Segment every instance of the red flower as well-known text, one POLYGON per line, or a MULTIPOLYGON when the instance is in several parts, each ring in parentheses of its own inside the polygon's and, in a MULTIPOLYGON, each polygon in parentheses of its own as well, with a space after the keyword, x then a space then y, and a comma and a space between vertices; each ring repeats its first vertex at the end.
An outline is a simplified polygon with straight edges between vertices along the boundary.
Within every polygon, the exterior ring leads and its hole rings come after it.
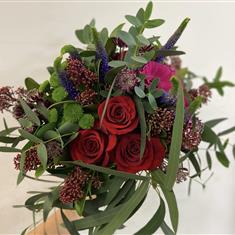
MULTIPOLYGON (((130 132, 136 128, 139 120, 137 114, 134 102, 133 101, 130 97, 126 96, 117 96, 110 99, 107 106, 106 112, 103 119, 102 126, 106 129, 111 133, 117 135, 125 134, 130 132)), ((105 104, 105 101, 99 105, 98 109, 98 113, 100 120, 101 118, 105 104)))
POLYGON ((116 136, 112 135, 108 135, 103 132, 102 130, 94 129, 91 129, 87 130, 83 130, 79 131, 79 135, 78 136, 72 143, 70 149, 71 155, 73 160, 80 160, 86 163, 91 164, 99 164, 105 166, 109 164, 111 156, 111 152, 116 145, 116 136))
POLYGON ((117 166, 117 170, 126 172, 135 173, 142 170, 152 170, 160 166, 162 162, 165 155, 165 150, 163 146, 158 138, 152 137, 151 140, 146 142, 146 146, 144 154, 141 160, 140 157, 140 134, 131 133, 121 137, 121 139, 117 146, 115 153, 115 162, 117 166))

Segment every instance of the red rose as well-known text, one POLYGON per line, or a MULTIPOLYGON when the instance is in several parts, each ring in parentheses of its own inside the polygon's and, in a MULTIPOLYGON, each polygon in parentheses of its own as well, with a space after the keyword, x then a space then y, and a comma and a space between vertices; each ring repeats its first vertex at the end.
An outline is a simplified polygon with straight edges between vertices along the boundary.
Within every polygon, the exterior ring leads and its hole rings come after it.
POLYGON ((91 164, 99 164, 105 166, 107 166, 110 161, 111 156, 111 152, 116 145, 116 136, 112 135, 107 135, 100 130, 96 129, 91 129, 87 130, 83 130, 79 131, 79 135, 78 136, 72 143, 70 149, 71 155, 73 160, 80 160, 86 163, 91 164))
MULTIPOLYGON (((129 133, 137 127, 139 121, 134 102, 133 101, 130 97, 126 96, 117 96, 111 98, 108 103, 106 111, 103 119, 102 126, 107 129, 110 133, 118 135, 129 133)), ((98 113, 100 120, 101 118, 105 104, 105 101, 99 105, 98 109, 98 113)))
POLYGON ((120 141, 116 147, 115 156, 115 162, 117 166, 117 170, 126 172, 135 173, 142 170, 152 170, 160 166, 162 162, 165 155, 165 150, 163 146, 158 138, 152 137, 150 141, 146 141, 146 146, 144 154, 141 160, 140 157, 140 134, 135 134, 131 133, 121 137, 120 141))

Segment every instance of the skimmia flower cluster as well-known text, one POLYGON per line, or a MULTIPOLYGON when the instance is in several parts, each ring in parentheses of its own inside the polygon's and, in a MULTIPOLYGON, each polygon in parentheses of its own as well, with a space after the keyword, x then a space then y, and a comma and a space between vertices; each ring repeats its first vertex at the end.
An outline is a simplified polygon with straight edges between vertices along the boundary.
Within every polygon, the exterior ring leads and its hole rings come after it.
POLYGON ((141 8, 136 15, 125 15, 130 27, 128 31, 123 30, 123 23, 109 33, 107 28, 97 30, 94 19, 82 29, 76 30, 76 36, 84 46, 80 48, 70 45, 64 46, 52 66, 48 67, 49 79, 40 84, 31 78, 25 80, 26 88, 0 87, 0 112, 10 112, 19 124, 9 128, 4 118, 5 129, 0 132, 0 151, 15 153, 14 160, 15 169, 19 171, 17 185, 25 178, 55 183, 47 192, 35 193, 26 203, 27 208, 34 211, 43 211, 44 222, 52 208, 60 208, 65 225, 71 234, 78 234, 79 230, 89 229, 89 234, 103 234, 110 235, 122 227, 144 202, 150 186, 158 192, 160 206, 153 218, 140 230, 135 234, 153 234, 160 226, 164 232, 177 233, 178 214, 174 193, 174 183, 191 182, 197 178, 204 187, 203 173, 207 168, 212 169, 212 158, 214 154, 223 166, 228 167, 230 162, 227 156, 227 148, 232 145, 227 138, 225 142, 221 137, 233 131, 234 127, 217 134, 212 128, 226 119, 203 120, 200 116, 200 108, 209 104, 214 90, 223 96, 225 87, 231 87, 235 85, 227 81, 221 81, 222 68, 218 69, 214 79, 201 78, 184 66, 179 56, 185 52, 177 50, 176 44, 190 20, 186 17, 165 43, 160 41, 158 35, 150 38, 144 36, 144 31, 157 28, 165 22, 161 19, 151 19, 152 2, 148 2, 146 9, 141 8), (80 220, 70 221, 62 211, 66 209, 72 209, 82 216, 80 220), (171 225, 165 223, 165 201, 168 203, 171 225), (58 177, 59 181, 50 181, 45 178, 45 173, 58 177), (192 86, 195 79, 202 79, 199 87, 192 86), (207 158, 207 167, 203 166, 201 158, 207 158), (204 147, 199 151, 202 141, 204 147), (154 218, 158 218, 157 224, 154 218))

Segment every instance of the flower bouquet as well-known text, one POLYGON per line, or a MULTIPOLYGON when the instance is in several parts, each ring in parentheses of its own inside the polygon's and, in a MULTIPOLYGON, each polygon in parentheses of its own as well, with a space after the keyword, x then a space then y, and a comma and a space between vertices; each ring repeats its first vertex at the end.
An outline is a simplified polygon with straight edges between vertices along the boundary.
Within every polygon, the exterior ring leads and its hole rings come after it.
POLYGON ((15 153, 14 162, 15 167, 19 172, 17 184, 21 183, 24 178, 46 182, 54 182, 45 178, 46 173, 59 179, 59 183, 42 192, 28 192, 35 194, 27 199, 24 206, 35 213, 42 211, 45 222, 51 210, 57 207, 60 211, 64 225, 71 234, 79 234, 80 230, 89 230, 89 234, 112 234, 123 227, 125 223, 142 206, 151 187, 156 191, 156 201, 160 206, 146 225, 134 234, 152 234, 160 228, 167 234, 177 233, 178 221, 178 208, 173 190, 174 184, 188 180, 190 184, 196 177, 200 178, 203 171, 212 167, 211 152, 215 154, 219 162, 226 167, 230 166, 226 153, 229 140, 223 141, 220 137, 234 131, 234 127, 217 134, 211 129, 226 119, 214 119, 203 123, 199 118, 199 109, 211 99, 213 89, 223 96, 225 86, 234 86, 231 82, 221 80, 222 71, 220 67, 213 80, 198 76, 187 68, 182 67, 179 56, 185 53, 177 49, 176 44, 190 20, 185 18, 166 43, 161 43, 158 35, 148 38, 143 35, 144 30, 155 29, 165 22, 161 19, 151 19, 152 2, 149 2, 145 9, 141 8, 135 16, 129 15, 124 16, 131 25, 127 31, 123 30, 124 24, 118 25, 110 34, 106 28, 97 31, 94 19, 82 29, 76 30, 76 36, 85 47, 81 49, 71 45, 64 46, 52 66, 48 67, 49 79, 40 84, 31 78, 26 78, 25 83, 26 88, 15 89, 9 86, 0 88, 0 111, 9 111, 19 123, 14 127, 9 127, 4 119, 5 129, 0 132, 1 151, 15 153), (64 210, 73 210, 82 218, 72 221, 65 215, 64 210), (198 154, 200 141, 205 143, 204 154, 198 154), (165 224, 165 214, 169 211, 171 224, 165 224), (201 85, 195 88, 192 83, 196 79, 201 79, 201 85), (207 166, 201 166, 201 158, 207 158, 207 166))

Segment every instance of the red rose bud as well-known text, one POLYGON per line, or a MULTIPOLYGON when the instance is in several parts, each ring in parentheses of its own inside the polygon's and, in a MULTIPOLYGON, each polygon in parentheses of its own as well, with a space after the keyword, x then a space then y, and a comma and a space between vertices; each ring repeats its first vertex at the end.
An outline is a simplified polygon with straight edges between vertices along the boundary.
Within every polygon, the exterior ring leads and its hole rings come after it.
POLYGON ((144 154, 142 158, 140 158, 140 134, 131 133, 121 137, 121 139, 116 148, 115 155, 115 162, 117 166, 117 170, 131 173, 135 173, 144 170, 152 170, 160 167, 162 162, 165 155, 165 150, 163 146, 158 138, 153 137, 148 141, 146 142, 146 146, 144 154))
POLYGON ((70 152, 71 150, 71 155, 73 160, 80 160, 86 163, 91 164, 99 164, 104 166, 108 165, 111 159, 111 153, 116 144, 116 136, 112 135, 108 135, 99 130, 92 129, 92 130, 88 129, 90 130, 82 130, 79 132, 79 136, 75 139, 71 145, 70 152))
MULTIPOLYGON (((106 130, 112 134, 119 135, 125 134, 130 132, 134 130, 137 126, 139 121, 138 116, 136 110, 135 104, 131 98, 127 96, 115 96, 117 97, 112 97, 109 101, 107 107, 102 123, 102 125, 106 130)), ((105 106, 105 105, 105 101, 99 105, 98 109, 98 113, 100 120, 105 106)))

